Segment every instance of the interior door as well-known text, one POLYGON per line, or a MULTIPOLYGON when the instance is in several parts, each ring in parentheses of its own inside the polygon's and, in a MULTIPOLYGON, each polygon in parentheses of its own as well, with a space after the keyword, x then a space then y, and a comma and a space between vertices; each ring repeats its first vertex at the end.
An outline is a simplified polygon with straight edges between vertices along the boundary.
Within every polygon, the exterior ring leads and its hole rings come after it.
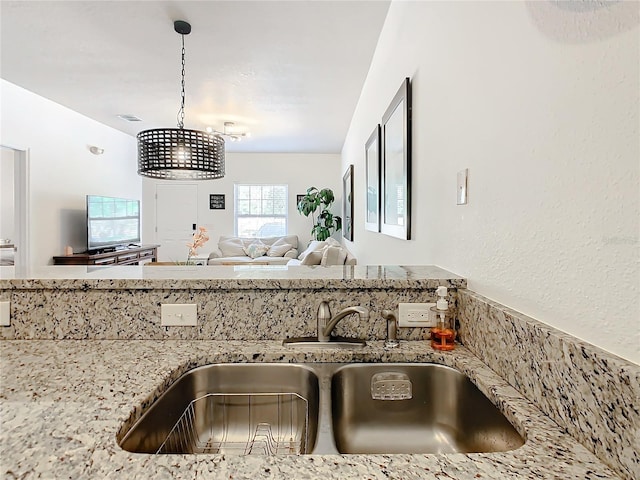
POLYGON ((10 149, 1 147, 0 170, 0 266, 14 266, 14 242, 15 238, 14 233, 14 214, 15 210, 14 201, 14 152, 10 149))
POLYGON ((27 270, 30 264, 29 249, 29 213, 28 151, 16 149, 2 145, 0 149, 1 153, 0 162, 0 240, 0 266, 14 266, 16 273, 27 270))
POLYGON ((186 244, 190 242, 197 227, 197 184, 156 184, 156 241, 160 246, 158 250, 158 262, 183 262, 187 260, 188 248, 186 244))

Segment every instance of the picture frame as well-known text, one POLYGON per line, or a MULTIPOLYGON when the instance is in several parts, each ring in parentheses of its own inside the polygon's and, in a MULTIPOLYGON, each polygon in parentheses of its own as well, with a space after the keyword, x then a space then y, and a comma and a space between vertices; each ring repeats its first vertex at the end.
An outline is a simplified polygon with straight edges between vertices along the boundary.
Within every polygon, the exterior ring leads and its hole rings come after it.
POLYGON ((344 238, 350 241, 353 241, 353 213, 354 209, 353 200, 353 172, 354 168, 352 164, 348 166, 348 167, 343 177, 343 212, 342 233, 344 238))
POLYGON ((411 239, 411 91, 410 78, 406 77, 384 114, 382 120, 382 160, 381 175, 382 179, 381 190, 381 233, 401 239, 407 240, 411 239))
POLYGON ((365 144, 365 181, 366 189, 365 222, 365 229, 369 231, 380 232, 380 191, 381 179, 380 175, 381 163, 381 127, 378 123, 365 144))
POLYGON ((305 196, 305 194, 297 194, 296 197, 296 208, 305 196))
POLYGON ((212 210, 224 210, 226 206, 226 198, 225 194, 209 194, 209 208, 212 210))

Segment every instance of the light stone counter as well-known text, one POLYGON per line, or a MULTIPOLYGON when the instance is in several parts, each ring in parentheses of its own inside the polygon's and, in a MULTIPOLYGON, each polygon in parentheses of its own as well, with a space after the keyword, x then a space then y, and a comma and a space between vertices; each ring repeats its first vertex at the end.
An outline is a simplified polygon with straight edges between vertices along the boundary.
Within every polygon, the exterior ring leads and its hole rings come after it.
POLYGON ((433 288, 443 285, 453 288, 466 288, 466 279, 435 266, 333 266, 329 267, 313 266, 201 266, 143 266, 106 267, 84 266, 56 266, 42 267, 16 272, 13 267, 0 267, 0 290, 23 289, 153 289, 293 289, 297 288, 312 289, 331 288, 335 289, 392 288, 420 289, 433 288))
MULTIPOLYGON (((382 309, 397 309, 397 303, 435 301, 435 289, 442 284, 450 289, 450 300, 454 306, 458 289, 466 287, 466 279, 434 266, 339 266, 331 267, 241 266, 235 267, 155 266, 85 267, 51 266, 28 272, 15 272, 0 269, 0 300, 10 300, 11 326, 0 329, 0 339, 21 340, 31 339, 84 340, 135 339, 198 339, 271 340, 316 334, 316 313, 322 300, 329 302, 332 311, 337 312, 348 306, 359 305, 370 309, 370 322, 361 322, 356 318, 345 319, 336 327, 335 334, 354 336, 370 339, 384 339, 386 334, 386 322, 382 317, 382 309), (198 304, 198 328, 165 328, 160 325, 161 305, 169 303, 198 304)), ((429 334, 423 329, 417 328, 400 333, 403 339, 419 339, 429 334)))
POLYGON ((385 352, 377 340, 359 352, 330 350, 307 353, 286 349, 277 341, 137 340, 42 340, 16 341, 0 340, 0 470, 3 478, 88 479, 202 479, 432 479, 615 479, 616 475, 514 389, 462 346, 449 353, 434 352, 425 341, 404 342, 395 352, 385 352), (398 455, 312 455, 290 456, 173 455, 134 454, 119 449, 115 437, 125 422, 130 423, 140 413, 140 406, 149 404, 163 388, 189 368, 215 362, 315 362, 385 362, 398 361, 443 363, 464 372, 501 410, 526 439, 525 446, 510 452, 483 454, 398 455))

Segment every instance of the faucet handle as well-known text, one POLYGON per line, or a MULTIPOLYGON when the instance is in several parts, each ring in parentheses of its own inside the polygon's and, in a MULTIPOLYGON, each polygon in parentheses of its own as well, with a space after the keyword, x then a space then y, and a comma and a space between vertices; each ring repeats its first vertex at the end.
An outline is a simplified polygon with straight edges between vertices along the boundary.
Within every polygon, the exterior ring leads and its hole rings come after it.
POLYGON ((331 312, 328 301, 322 301, 319 306, 317 312, 317 318, 320 319, 327 319, 327 320, 331 318, 331 312))

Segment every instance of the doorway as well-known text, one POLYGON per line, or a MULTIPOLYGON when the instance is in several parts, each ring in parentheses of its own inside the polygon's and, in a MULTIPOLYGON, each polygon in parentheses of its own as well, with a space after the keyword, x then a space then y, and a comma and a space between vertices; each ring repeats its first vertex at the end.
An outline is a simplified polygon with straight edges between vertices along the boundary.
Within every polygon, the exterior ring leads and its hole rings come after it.
POLYGON ((28 214, 29 210, 28 179, 28 151, 15 149, 7 146, 0 146, 0 266, 12 266, 17 271, 26 269, 29 265, 29 257, 28 214))
POLYGON ((156 184, 156 241, 160 246, 158 250, 158 262, 183 262, 187 260, 189 248, 185 245, 190 242, 197 228, 198 217, 197 200, 197 184, 156 184))

